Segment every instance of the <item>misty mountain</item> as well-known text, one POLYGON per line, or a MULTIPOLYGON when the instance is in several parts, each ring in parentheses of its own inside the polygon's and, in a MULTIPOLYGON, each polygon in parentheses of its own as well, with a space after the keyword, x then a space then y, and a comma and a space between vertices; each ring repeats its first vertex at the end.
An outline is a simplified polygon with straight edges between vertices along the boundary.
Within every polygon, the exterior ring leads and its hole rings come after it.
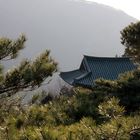
POLYGON ((5 62, 5 66, 10 66, 20 62, 21 58, 33 58, 40 53, 46 49, 51 50, 51 55, 56 59, 59 64, 60 71, 71 70, 79 66, 81 61, 84 54, 88 55, 101 56, 115 56, 116 54, 121 55, 124 49, 120 42, 120 31, 126 26, 132 22, 136 20, 123 12, 104 5, 99 4, 95 3, 89 3, 84 1, 64 0, 7 0, 0 0, 0 36, 4 36, 12 38, 17 38, 22 32, 27 36, 28 40, 26 44, 26 49, 23 50, 19 57, 16 61, 5 62))

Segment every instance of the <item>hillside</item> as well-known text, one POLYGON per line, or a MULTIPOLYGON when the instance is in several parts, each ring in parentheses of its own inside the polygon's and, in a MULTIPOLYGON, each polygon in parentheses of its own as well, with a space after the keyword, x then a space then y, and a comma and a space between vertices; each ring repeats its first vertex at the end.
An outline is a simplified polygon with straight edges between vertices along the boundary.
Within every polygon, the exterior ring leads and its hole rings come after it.
POLYGON ((0 5, 1 13, 0 11, 1 22, 0 26, 1 36, 5 36, 15 38, 21 33, 25 33, 28 38, 26 45, 26 49, 22 53, 17 61, 9 62, 5 62, 7 68, 8 67, 18 62, 20 62, 21 58, 31 58, 35 56, 47 48, 51 50, 52 56, 58 61, 60 70, 63 71, 67 70, 71 70, 78 67, 80 64, 83 54, 99 56, 115 56, 116 54, 121 55, 123 52, 123 48, 120 42, 120 31, 131 22, 136 20, 123 12, 101 4, 84 2, 80 1, 66 0, 35 0, 27 0, 21 1, 17 0, 7 1, 0 0, 1 4, 0 5))

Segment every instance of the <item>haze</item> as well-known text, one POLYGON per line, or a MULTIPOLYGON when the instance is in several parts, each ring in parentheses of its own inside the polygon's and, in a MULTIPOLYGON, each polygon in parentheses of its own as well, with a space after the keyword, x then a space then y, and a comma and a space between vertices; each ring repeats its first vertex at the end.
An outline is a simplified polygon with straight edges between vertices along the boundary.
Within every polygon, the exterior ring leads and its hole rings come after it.
POLYGON ((124 11, 128 14, 140 20, 140 13, 139 15, 140 11, 140 7, 139 9, 140 1, 138 0, 86 0, 88 1, 97 2, 103 4, 108 5, 113 7, 124 11))
POLYGON ((18 60, 4 63, 8 67, 16 64, 20 62, 22 58, 33 58, 40 53, 46 49, 51 50, 51 55, 56 59, 59 64, 60 71, 72 70, 80 65, 80 63, 84 54, 88 55, 101 56, 112 56, 119 55, 123 54, 124 46, 123 48, 120 42, 120 31, 131 22, 136 21, 135 19, 122 12, 106 6, 95 3, 89 3, 77 1, 67 0, 0 0, 0 35, 12 38, 17 38, 21 33, 25 33, 28 39, 26 45, 26 49, 23 50, 18 59, 18 60))

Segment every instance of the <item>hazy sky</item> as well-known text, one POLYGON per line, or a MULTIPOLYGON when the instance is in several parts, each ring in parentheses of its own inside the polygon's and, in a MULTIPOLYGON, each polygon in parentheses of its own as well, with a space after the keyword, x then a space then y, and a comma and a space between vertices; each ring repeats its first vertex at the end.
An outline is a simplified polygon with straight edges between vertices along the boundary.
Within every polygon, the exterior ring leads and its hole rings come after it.
POLYGON ((140 19, 140 0, 86 0, 89 1, 94 1, 96 2, 105 4, 113 7, 124 11, 128 14, 138 19, 139 21, 140 19))

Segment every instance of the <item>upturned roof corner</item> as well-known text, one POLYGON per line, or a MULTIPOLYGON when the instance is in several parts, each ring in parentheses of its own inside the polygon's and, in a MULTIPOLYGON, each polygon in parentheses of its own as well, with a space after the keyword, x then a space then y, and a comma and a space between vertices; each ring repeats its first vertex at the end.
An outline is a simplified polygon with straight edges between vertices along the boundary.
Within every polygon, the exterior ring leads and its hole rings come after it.
POLYGON ((80 86, 92 88, 91 87, 95 85, 94 84, 95 80, 101 78, 109 80, 114 80, 118 78, 119 74, 129 71, 131 71, 137 68, 133 63, 131 59, 128 57, 97 57, 84 55, 84 57, 79 68, 79 69, 72 71, 66 72, 62 72, 60 73, 60 77, 65 81, 71 85, 76 86, 80 86))

